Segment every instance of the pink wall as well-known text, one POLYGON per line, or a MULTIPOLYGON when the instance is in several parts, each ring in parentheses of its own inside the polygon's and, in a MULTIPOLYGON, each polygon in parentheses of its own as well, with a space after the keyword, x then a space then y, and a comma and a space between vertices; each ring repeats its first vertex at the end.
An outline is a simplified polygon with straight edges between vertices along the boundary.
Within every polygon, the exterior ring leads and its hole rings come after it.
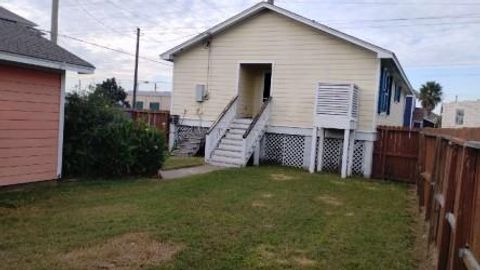
POLYGON ((38 181, 49 180, 57 178, 58 132, 61 83, 61 73, 37 70, 0 64, 0 186, 38 181))

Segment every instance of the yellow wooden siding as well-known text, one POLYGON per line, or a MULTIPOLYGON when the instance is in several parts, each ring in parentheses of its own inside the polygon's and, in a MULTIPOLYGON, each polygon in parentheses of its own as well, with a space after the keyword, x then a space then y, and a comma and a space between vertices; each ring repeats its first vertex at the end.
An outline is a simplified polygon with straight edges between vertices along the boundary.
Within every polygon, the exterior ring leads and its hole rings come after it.
POLYGON ((238 63, 243 62, 273 62, 272 81, 272 91, 273 101, 271 125, 310 128, 313 124, 313 107, 317 82, 332 82, 355 83, 360 89, 359 129, 365 131, 374 131, 375 97, 378 86, 378 62, 375 53, 349 43, 272 12, 266 11, 214 37, 211 43, 208 84, 209 100, 202 103, 195 103, 195 84, 207 84, 206 76, 209 50, 202 45, 189 49, 175 57, 173 89, 173 108, 172 113, 181 115, 193 119, 198 119, 200 115, 205 120, 215 120, 231 98, 236 95, 238 78, 238 63))
MULTIPOLYGON (((392 89, 392 96, 390 102, 390 114, 388 115, 385 113, 379 114, 377 117, 377 124, 379 125, 394 126, 403 126, 404 122, 405 103, 406 99, 406 92, 402 91, 399 103, 394 100, 395 95, 395 91, 396 90, 392 89)), ((404 85, 403 84, 402 89, 406 89, 404 85)))

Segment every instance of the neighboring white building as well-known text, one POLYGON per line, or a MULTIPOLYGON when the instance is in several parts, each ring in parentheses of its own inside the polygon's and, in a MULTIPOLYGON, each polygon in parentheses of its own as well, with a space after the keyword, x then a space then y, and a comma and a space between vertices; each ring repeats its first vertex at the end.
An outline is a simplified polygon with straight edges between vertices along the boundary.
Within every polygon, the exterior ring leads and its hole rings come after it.
POLYGON ((480 100, 476 100, 474 101, 458 101, 446 103, 442 104, 442 128, 450 128, 473 127, 480 127, 480 100))
POLYGON ((140 110, 145 110, 160 111, 158 110, 166 111, 170 111, 171 99, 171 91, 137 91, 136 104, 132 104, 133 95, 133 91, 128 91, 126 100, 128 101, 133 108, 140 110))
POLYGON ((398 60, 393 52, 338 31, 266 2, 262 2, 162 54, 162 59, 173 62, 172 115, 178 115, 179 120, 174 122, 170 130, 172 144, 178 138, 185 138, 188 132, 198 134, 203 127, 205 138, 205 158, 207 163, 223 166, 245 166, 253 156, 254 163, 273 162, 288 166, 302 167, 314 171, 327 170, 341 172, 342 176, 357 174, 370 176, 374 142, 378 125, 402 126, 411 122, 413 90, 398 60))

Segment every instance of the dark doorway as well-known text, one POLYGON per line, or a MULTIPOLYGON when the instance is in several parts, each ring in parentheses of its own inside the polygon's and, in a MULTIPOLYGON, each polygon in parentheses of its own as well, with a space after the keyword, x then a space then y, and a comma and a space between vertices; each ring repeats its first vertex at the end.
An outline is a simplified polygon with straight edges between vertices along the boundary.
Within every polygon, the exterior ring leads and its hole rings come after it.
POLYGON ((272 73, 270 72, 266 72, 264 76, 264 80, 263 97, 263 101, 265 101, 270 97, 271 91, 271 79, 272 73))

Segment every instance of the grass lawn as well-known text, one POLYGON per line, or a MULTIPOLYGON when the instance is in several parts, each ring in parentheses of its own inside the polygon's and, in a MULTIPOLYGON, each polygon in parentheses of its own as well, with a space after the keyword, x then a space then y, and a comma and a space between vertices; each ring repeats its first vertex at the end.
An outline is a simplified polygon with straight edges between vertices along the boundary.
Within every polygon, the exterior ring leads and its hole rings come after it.
POLYGON ((203 165, 204 163, 204 158, 202 157, 189 157, 171 156, 167 156, 162 168, 162 170, 170 170, 174 169, 190 167, 203 165))
POLYGON ((412 230, 414 219, 410 211, 413 206, 411 191, 405 185, 365 181, 356 179, 344 181, 335 176, 326 174, 314 174, 294 169, 274 167, 230 169, 168 182, 153 180, 85 181, 35 185, 16 190, 0 190, 0 269, 140 269, 261 269, 415 269, 415 263, 413 251, 414 237, 412 230))

